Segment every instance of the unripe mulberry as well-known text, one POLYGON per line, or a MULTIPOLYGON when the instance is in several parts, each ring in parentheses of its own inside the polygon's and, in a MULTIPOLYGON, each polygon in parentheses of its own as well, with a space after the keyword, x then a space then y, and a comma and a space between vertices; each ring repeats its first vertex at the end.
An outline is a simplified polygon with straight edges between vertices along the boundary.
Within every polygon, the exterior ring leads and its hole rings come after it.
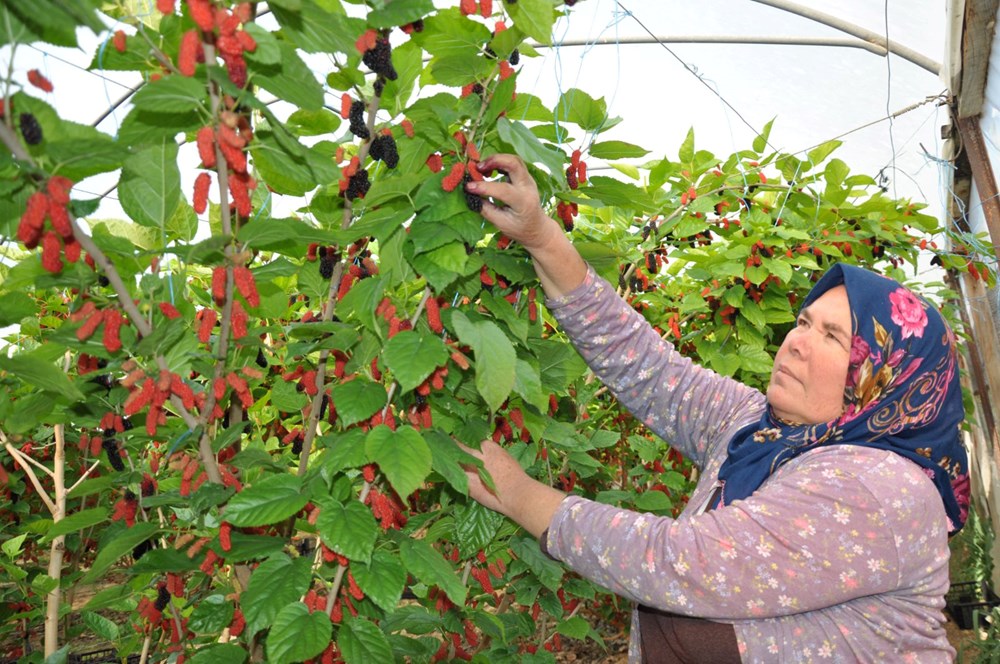
POLYGON ((396 71, 393 66, 391 58, 391 46, 387 38, 378 39, 374 47, 365 51, 362 58, 364 64, 370 68, 373 72, 390 80, 396 80, 398 76, 396 71))
POLYGON ((50 231, 44 234, 42 241, 42 254, 41 258, 42 266, 50 272, 57 273, 61 271, 63 267, 63 263, 60 257, 61 253, 61 244, 58 235, 50 231))
POLYGON ((398 165, 399 157, 395 140, 391 134, 379 134, 372 142, 370 148, 369 155, 372 159, 383 161, 389 169, 393 169, 398 165))
POLYGON ((37 145, 43 141, 43 132, 36 118, 31 113, 21 113, 19 116, 19 122, 20 130, 25 141, 29 145, 37 145))
POLYGON ((364 116, 365 106, 364 101, 356 100, 351 103, 349 111, 349 118, 350 124, 349 128, 352 134, 363 140, 370 138, 370 133, 366 125, 364 116))
POLYGON ((246 300, 251 307, 256 307, 260 305, 260 300, 252 271, 248 268, 244 266, 236 266, 234 269, 234 281, 236 286, 240 293, 246 300))
POLYGON ((463 180, 466 169, 464 163, 458 162, 453 165, 449 173, 442 181, 442 189, 447 192, 453 191, 463 180))
POLYGON ((120 328, 124 321, 121 313, 115 309, 109 309, 104 312, 104 331, 102 340, 106 350, 110 353, 114 353, 121 349, 122 345, 120 338, 120 328))
POLYGON ((440 305, 436 298, 428 297, 426 304, 427 322, 432 331, 440 335, 444 330, 440 313, 440 305))
POLYGON ((206 211, 208 202, 208 196, 211 183, 211 176, 206 172, 201 172, 197 178, 194 186, 193 205, 194 211, 198 214, 202 214, 206 211))
POLYGON ((27 77, 30 84, 46 92, 51 93, 54 88, 51 82, 37 69, 33 69, 28 72, 27 77))
POLYGON ((205 168, 214 168, 216 163, 215 140, 215 133, 211 126, 203 126, 197 133, 196 141, 199 155, 205 168))
POLYGON ((211 0, 187 0, 191 17, 201 30, 208 32, 214 31, 215 26, 215 14, 214 7, 211 0))
POLYGON ((178 69, 182 75, 189 77, 194 76, 197 66, 199 51, 203 49, 200 36, 197 31, 192 29, 184 33, 182 37, 178 53, 177 63, 178 69))

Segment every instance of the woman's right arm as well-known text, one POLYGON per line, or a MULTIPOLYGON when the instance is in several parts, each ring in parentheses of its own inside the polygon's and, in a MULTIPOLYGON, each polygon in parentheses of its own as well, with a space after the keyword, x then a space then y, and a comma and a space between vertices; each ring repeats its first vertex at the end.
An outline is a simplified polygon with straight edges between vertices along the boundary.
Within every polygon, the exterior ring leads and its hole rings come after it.
POLYGON ((466 192, 504 202, 504 207, 499 207, 484 199, 482 215, 506 235, 523 246, 531 255, 543 289, 549 298, 557 298, 569 293, 582 283, 588 269, 585 262, 562 231, 559 223, 546 215, 541 206, 536 184, 522 161, 514 155, 500 154, 485 158, 478 166, 483 173, 501 171, 507 174, 509 182, 472 181, 466 184, 466 192))
POLYGON ((702 467, 707 446, 734 421, 759 417, 760 394, 733 380, 723 378, 692 363, 674 350, 604 281, 595 277, 556 221, 546 216, 541 207, 537 187, 520 158, 512 155, 494 155, 479 163, 484 174, 496 170, 506 172, 510 182, 468 182, 466 190, 504 202, 503 208, 484 200, 482 215, 506 235, 526 248, 532 257, 551 310, 590 367, 631 413, 702 467))

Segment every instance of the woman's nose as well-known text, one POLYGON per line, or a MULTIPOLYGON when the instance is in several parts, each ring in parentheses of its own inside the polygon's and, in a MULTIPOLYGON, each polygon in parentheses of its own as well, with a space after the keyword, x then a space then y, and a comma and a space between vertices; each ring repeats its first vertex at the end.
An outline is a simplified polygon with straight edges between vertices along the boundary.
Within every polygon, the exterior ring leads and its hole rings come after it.
POLYGON ((788 335, 789 349, 793 354, 804 358, 808 353, 810 341, 810 331, 802 328, 797 328, 788 335))

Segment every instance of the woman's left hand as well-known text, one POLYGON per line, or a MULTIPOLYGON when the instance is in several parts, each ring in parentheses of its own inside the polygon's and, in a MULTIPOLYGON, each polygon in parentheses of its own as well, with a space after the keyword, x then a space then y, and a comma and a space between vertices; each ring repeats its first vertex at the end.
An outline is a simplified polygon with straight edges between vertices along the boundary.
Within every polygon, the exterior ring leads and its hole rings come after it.
POLYGON ((555 511, 565 494, 531 478, 508 452, 491 440, 484 440, 479 451, 463 446, 464 450, 483 462, 483 466, 493 481, 494 489, 490 489, 481 479, 477 467, 467 467, 466 472, 469 482, 469 496, 488 508, 508 516, 537 537, 547 528, 555 511))

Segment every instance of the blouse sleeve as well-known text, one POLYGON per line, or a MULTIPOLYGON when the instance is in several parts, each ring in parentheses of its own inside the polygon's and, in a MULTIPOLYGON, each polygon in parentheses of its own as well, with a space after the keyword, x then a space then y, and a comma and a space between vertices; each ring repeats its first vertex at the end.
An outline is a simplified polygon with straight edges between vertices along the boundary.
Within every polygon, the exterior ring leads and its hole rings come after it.
POLYGON ((738 382, 697 365, 677 352, 672 345, 662 339, 645 319, 628 305, 589 265, 587 276, 579 287, 561 298, 548 300, 546 304, 583 358, 598 377, 636 418, 702 468, 714 445, 726 444, 736 429, 760 417, 764 401, 763 394, 738 382))
POLYGON ((633 512, 571 496, 564 501, 550 523, 547 543, 550 554, 585 577, 622 596, 645 605, 681 614, 725 621, 777 617, 825 608, 859 597, 892 591, 941 578, 941 565, 947 566, 947 537, 942 505, 933 487, 917 466, 887 451, 837 446, 812 451, 790 462, 749 498, 700 515, 674 519, 633 512))

